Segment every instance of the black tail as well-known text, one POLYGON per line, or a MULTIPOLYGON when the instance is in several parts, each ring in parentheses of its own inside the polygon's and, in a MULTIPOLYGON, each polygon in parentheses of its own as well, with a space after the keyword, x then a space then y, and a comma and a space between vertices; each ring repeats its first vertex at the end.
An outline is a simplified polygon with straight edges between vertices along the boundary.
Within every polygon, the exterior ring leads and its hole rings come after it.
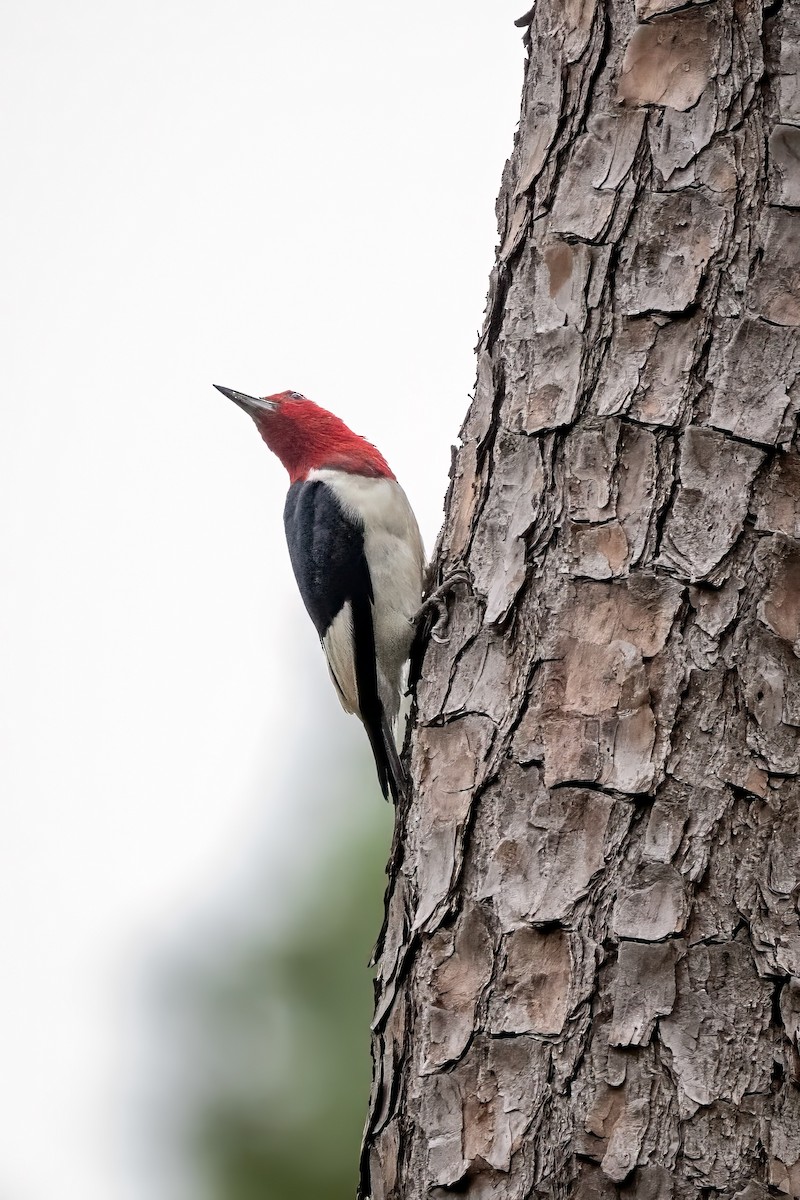
POLYGON ((381 790, 387 802, 391 797, 396 805, 406 797, 407 782, 378 689, 376 654, 372 616, 372 589, 366 562, 362 559, 365 576, 365 585, 362 591, 351 596, 356 680, 359 702, 359 714, 366 730, 374 756, 381 790))
POLYGON ((396 804, 405 799, 407 791, 407 778, 401 763, 394 739, 381 705, 379 701, 370 707, 370 711, 361 714, 374 756, 379 783, 384 797, 387 801, 391 800, 396 804))

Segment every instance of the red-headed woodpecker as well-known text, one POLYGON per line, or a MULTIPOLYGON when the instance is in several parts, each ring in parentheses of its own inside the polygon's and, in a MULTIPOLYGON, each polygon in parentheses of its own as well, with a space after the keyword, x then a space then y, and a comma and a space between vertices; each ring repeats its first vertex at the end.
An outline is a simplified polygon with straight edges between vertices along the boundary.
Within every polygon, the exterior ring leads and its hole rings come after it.
POLYGON ((345 711, 359 715, 368 734, 383 795, 397 800, 404 792, 404 777, 394 738, 416 615, 421 602, 425 556, 417 523, 406 496, 380 452, 337 417, 296 392, 288 391, 258 399, 215 384, 215 388, 250 414, 262 438, 288 471, 290 483, 284 510, 284 524, 292 566, 303 601, 321 640, 335 688, 345 711))

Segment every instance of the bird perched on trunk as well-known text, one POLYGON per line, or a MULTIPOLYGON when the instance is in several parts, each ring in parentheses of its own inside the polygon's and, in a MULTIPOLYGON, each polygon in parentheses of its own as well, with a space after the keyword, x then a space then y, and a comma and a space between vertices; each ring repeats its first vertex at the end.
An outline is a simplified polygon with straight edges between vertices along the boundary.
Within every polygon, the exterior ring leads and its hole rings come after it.
POLYGON ((215 388, 250 415, 265 442, 288 471, 290 483, 284 510, 284 523, 291 562, 302 598, 320 638, 335 688, 345 710, 360 716, 369 738, 383 795, 398 800, 406 787, 394 737, 416 616, 421 602, 425 556, 418 526, 407 498, 380 452, 337 417, 296 392, 287 391, 258 399, 215 384, 215 388))

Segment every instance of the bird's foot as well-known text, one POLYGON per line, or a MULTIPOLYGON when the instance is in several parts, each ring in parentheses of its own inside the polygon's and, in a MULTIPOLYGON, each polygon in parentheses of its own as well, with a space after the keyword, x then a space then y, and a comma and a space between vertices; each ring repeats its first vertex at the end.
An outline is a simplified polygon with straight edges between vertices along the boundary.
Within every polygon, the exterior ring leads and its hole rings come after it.
POLYGON ((446 644, 449 639, 444 634, 449 624, 449 614, 447 600, 452 591, 460 584, 467 586, 471 584, 471 575, 464 569, 456 569, 437 587, 425 597, 415 617, 415 623, 420 630, 430 620, 430 637, 436 644, 446 644), (437 619, 431 621, 434 611, 437 619))

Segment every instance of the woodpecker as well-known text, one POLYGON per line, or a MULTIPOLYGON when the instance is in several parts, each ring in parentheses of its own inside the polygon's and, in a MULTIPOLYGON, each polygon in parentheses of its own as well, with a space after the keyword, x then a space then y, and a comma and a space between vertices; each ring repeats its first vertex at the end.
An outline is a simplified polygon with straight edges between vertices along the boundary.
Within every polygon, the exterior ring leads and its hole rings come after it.
POLYGON ((373 752, 382 793, 398 802, 406 787, 394 736, 416 617, 421 602, 425 556, 417 522, 405 493, 379 450, 335 416, 299 393, 286 391, 258 399, 215 384, 214 387, 250 415, 263 439, 287 470, 290 484, 284 508, 284 524, 290 558, 301 597, 319 635, 335 690, 346 712, 356 714, 363 723, 373 752))

